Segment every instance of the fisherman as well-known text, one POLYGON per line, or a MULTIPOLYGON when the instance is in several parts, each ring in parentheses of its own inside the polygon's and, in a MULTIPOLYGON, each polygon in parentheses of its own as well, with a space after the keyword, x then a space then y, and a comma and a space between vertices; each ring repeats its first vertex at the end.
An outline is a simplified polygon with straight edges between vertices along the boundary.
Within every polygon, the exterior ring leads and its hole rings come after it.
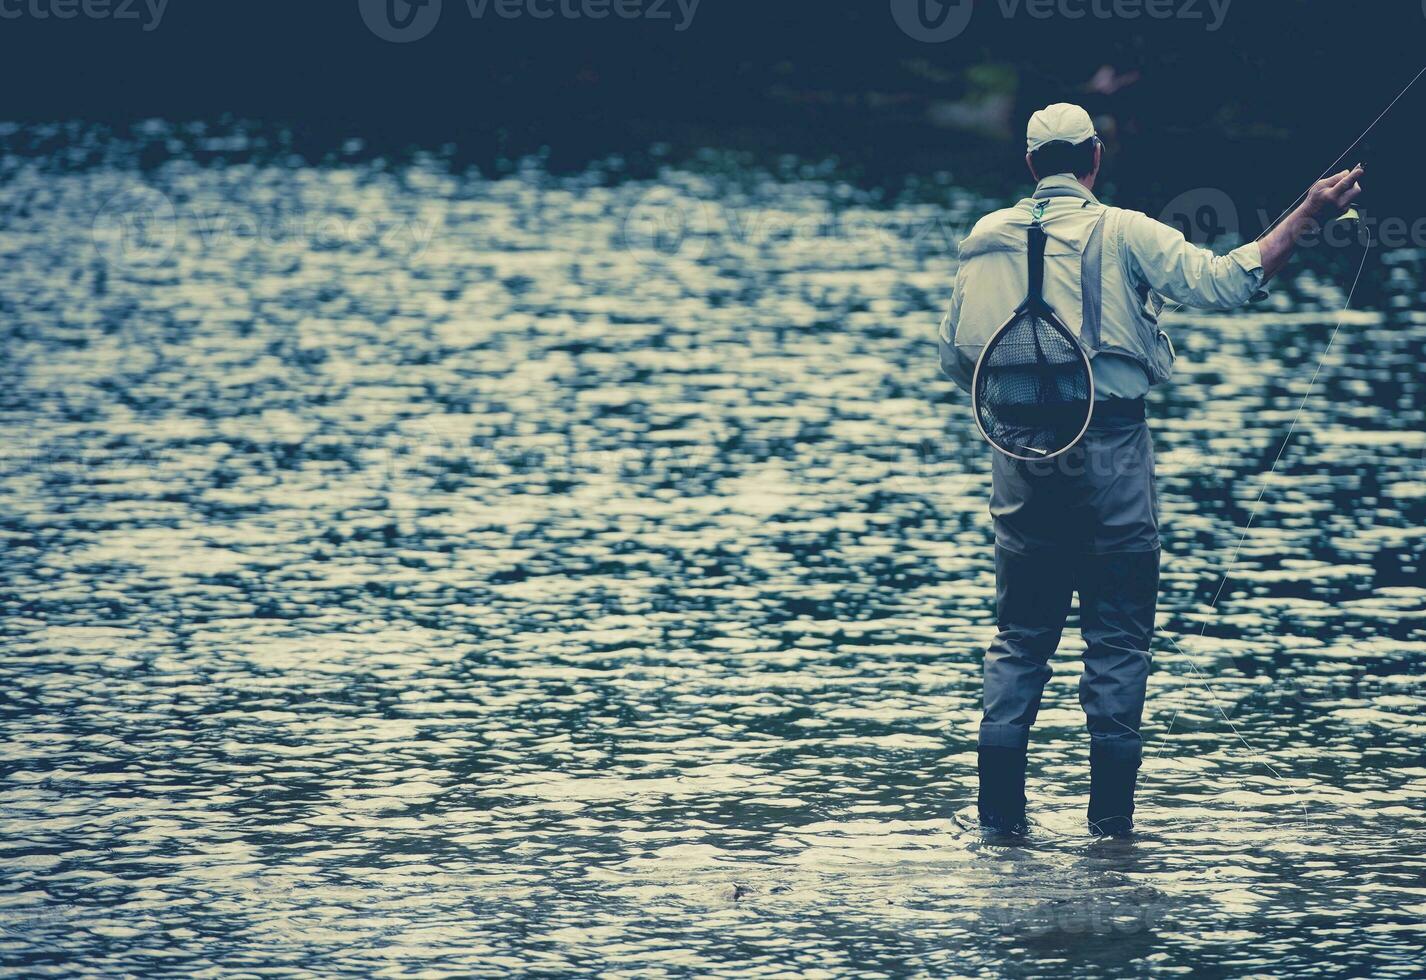
POLYGON ((961 244, 953 298, 938 335, 942 370, 961 387, 970 391, 977 355, 1027 293, 1027 230, 1038 219, 1046 234, 1043 295, 1089 355, 1095 401, 1090 425, 1074 448, 1049 461, 1024 462, 994 451, 990 508, 994 523, 998 631, 983 657, 983 714, 978 736, 979 820, 988 831, 1025 834, 1025 777, 1027 744, 1074 593, 1078 593, 1081 630, 1087 645, 1079 690, 1090 736, 1091 781, 1088 820, 1091 833, 1119 836, 1132 832, 1135 785, 1142 755, 1141 724, 1156 607, 1160 551, 1151 439, 1144 409, 1150 386, 1170 380, 1175 349, 1157 322, 1166 297, 1184 306, 1224 311, 1245 304, 1283 267, 1301 237, 1315 229, 1319 216, 1336 217, 1361 193, 1362 165, 1315 182, 1298 206, 1259 240, 1220 256, 1188 243, 1180 231, 1137 212, 1102 205, 1093 193, 1104 150, 1089 114, 1080 106, 1058 103, 1035 112, 1028 122, 1026 163, 1037 184, 1031 198, 983 217, 961 244))

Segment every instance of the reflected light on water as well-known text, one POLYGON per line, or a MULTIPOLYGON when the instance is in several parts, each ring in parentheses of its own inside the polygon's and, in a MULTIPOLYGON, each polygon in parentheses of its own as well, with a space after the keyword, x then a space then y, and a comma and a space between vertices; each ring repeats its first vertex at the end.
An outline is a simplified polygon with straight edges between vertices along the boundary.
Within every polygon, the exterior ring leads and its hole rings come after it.
POLYGON ((1418 254, 1383 255, 1379 309, 1350 312, 1216 608, 1209 608, 1266 471, 1337 318, 1341 289, 1306 275, 1249 315, 1174 317, 1180 377, 1154 404, 1166 553, 1138 839, 1095 842, 1082 834, 1088 751, 1075 691, 1079 634, 1068 633, 1033 741, 1031 796, 1040 824, 1028 847, 1004 847, 963 829, 973 795, 980 652, 992 629, 987 460, 961 397, 937 377, 932 335, 954 276, 954 248, 924 228, 958 228, 987 203, 953 190, 929 200, 861 191, 819 171, 779 177, 713 155, 651 181, 624 179, 614 165, 558 177, 528 166, 497 175, 453 174, 426 160, 297 164, 157 127, 176 155, 144 171, 96 134, 69 133, 108 154, 81 164, 13 151, 4 157, 0 489, 5 555, 0 597, 5 884, 0 893, 0 956, 23 972, 191 976, 216 970, 490 975, 511 972, 1100 976, 1140 973, 1414 975, 1422 952, 1422 737, 1424 442, 1418 254))

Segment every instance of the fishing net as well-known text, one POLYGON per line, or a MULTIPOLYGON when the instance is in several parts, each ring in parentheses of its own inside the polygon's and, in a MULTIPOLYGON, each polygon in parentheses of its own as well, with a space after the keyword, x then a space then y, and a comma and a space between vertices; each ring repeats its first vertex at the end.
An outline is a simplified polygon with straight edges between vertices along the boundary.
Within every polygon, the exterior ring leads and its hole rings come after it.
POLYGON ((1088 425, 1093 405, 1093 390, 1089 362, 1079 342, 1045 303, 1041 295, 1045 234, 1038 224, 1030 229, 1030 290, 1025 301, 987 343, 977 364, 971 398, 978 426, 988 441, 1007 456, 1028 460, 1048 459, 1070 449, 1079 439, 1088 425))

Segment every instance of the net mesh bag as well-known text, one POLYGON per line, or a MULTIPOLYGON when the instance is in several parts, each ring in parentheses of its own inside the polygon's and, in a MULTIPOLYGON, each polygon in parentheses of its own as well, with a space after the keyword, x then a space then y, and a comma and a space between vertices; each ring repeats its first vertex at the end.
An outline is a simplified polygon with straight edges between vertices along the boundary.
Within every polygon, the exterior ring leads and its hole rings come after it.
POLYGON ((1078 441, 1089 421, 1093 403, 1092 381, 1088 359, 1076 337, 1063 325, 1041 297, 1044 233, 1037 223, 1030 232, 1030 291, 1025 301, 986 344, 976 368, 972 399, 977 422, 985 437, 1000 451, 1020 459, 1046 459, 1068 450, 1078 441))

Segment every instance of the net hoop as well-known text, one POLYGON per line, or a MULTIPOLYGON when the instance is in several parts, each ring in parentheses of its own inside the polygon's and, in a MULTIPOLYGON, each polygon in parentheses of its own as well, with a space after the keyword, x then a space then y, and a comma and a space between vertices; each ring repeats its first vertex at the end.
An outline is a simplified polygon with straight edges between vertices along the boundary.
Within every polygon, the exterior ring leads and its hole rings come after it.
POLYGON ((1087 432, 1093 419, 1095 402, 1095 382, 1092 367, 1080 341, 1065 327, 1048 307, 1041 304, 1036 313, 1053 324, 1073 341, 1083 363, 1088 381, 1088 408, 1083 425, 1073 439, 1061 449, 1041 455, 1025 456, 1013 453, 996 442, 987 432, 981 418, 979 380, 986 352, 992 349, 996 340, 1024 314, 1031 311, 1031 304, 1027 302, 1018 307, 991 336, 983 347, 976 363, 971 382, 972 412, 977 428, 983 438, 997 451, 1014 460, 1025 462, 1040 462, 1056 458, 1076 447, 1087 432))

